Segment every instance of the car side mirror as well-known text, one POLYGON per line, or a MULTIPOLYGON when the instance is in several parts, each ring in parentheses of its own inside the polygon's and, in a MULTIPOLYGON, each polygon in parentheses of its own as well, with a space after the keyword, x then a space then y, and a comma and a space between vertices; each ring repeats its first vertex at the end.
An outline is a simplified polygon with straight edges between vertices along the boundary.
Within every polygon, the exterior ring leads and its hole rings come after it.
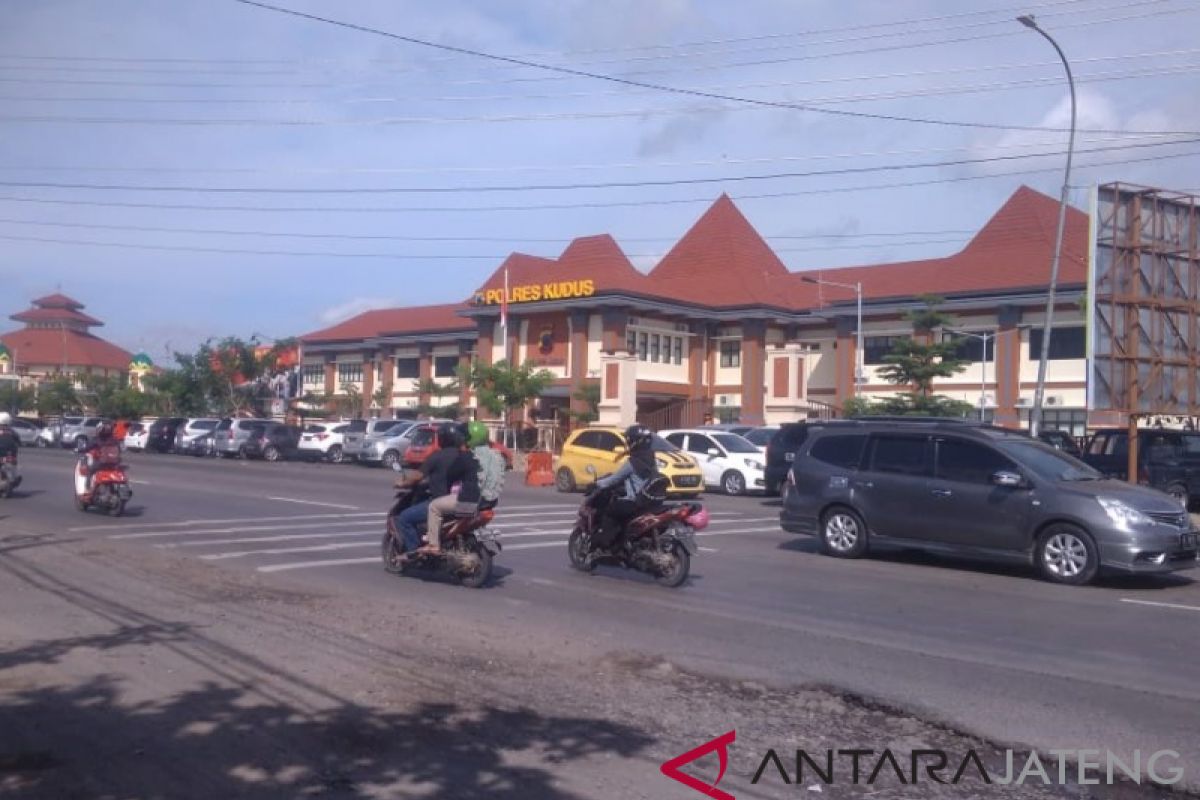
POLYGON ((1024 484, 1024 478, 1019 474, 1011 471, 1001 470, 992 475, 991 482, 996 486, 1008 488, 1021 488, 1024 484))
POLYGON ((708 456, 713 457, 718 457, 721 455, 721 451, 716 448, 710 448, 706 451, 708 456))

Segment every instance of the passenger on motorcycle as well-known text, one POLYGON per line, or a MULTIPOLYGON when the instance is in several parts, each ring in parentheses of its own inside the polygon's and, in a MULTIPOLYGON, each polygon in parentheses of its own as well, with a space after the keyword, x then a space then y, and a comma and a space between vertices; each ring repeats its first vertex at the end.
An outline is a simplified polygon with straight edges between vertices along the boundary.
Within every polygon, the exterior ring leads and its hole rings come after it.
POLYGON ((471 421, 467 427, 467 444, 478 464, 478 475, 480 490, 480 509, 493 508, 497 505, 504 485, 505 469, 504 458, 490 444, 490 435, 486 425, 478 421, 471 421))
MULTIPOLYGON (((16 459, 19 453, 20 445, 19 439, 11 428, 12 418, 8 412, 0 412, 0 459, 10 456, 16 459)), ((13 468, 14 474, 12 488, 16 488, 21 483, 21 478, 14 462, 13 468)))
POLYGON ((624 434, 628 449, 628 458, 617 471, 610 475, 597 480, 590 492, 608 489, 622 484, 622 495, 611 500, 603 510, 604 516, 598 546, 615 549, 621 544, 626 523, 655 502, 644 491, 659 474, 652 447, 653 433, 645 426, 635 425, 628 428, 624 434))
MULTIPOLYGON (((420 548, 420 525, 426 522, 429 544, 423 551, 431 553, 440 552, 440 536, 441 511, 433 520, 432 506, 434 501, 449 497, 449 501, 443 501, 439 508, 453 510, 458 503, 469 504, 474 508, 479 503, 479 491, 476 461, 465 449, 464 425, 444 424, 437 431, 439 449, 427 458, 421 467, 418 489, 424 489, 425 499, 411 505, 397 516, 397 527, 403 536, 406 552, 411 553, 420 548), (456 483, 460 485, 458 497, 452 496, 451 489, 456 483)), ((411 480, 396 483, 398 487, 412 486, 411 480)))
POLYGON ((95 439, 89 443, 81 443, 77 450, 85 461, 86 471, 86 479, 84 485, 84 493, 91 492, 93 477, 100 469, 117 465, 121 460, 121 453, 119 444, 114 435, 113 425, 108 422, 102 422, 98 427, 95 439))

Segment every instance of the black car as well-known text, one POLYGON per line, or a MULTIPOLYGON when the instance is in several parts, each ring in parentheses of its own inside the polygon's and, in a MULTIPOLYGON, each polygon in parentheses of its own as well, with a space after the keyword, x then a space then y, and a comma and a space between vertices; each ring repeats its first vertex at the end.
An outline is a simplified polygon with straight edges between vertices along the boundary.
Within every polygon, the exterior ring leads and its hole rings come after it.
POLYGON ((782 424, 771 438, 767 445, 765 461, 765 491, 768 496, 779 495, 784 486, 796 452, 806 440, 811 430, 819 426, 845 424, 845 420, 813 420, 809 421, 782 424))
POLYGON ((174 451, 177 429, 186 422, 186 418, 173 417, 159 419, 150 425, 145 446, 147 452, 167 453, 174 451))
POLYGON ((211 432, 195 437, 181 444, 177 444, 175 448, 175 453, 183 455, 189 455, 197 457, 212 457, 216 455, 214 436, 215 435, 211 432))
MULTIPOLYGON (((1200 432, 1162 429, 1144 429, 1138 431, 1138 455, 1137 482, 1162 490, 1175 497, 1185 505, 1190 505, 1192 498, 1200 498, 1200 432)), ((1128 431, 1124 429, 1106 429, 1095 432, 1089 440, 1081 459, 1108 477, 1127 479, 1129 450, 1128 431)))
POLYGON ((251 426, 249 434, 242 451, 245 458, 261 458, 271 462, 295 458, 298 454, 298 447, 302 431, 299 427, 272 422, 270 423, 256 423, 251 426))
POLYGON ((1090 582, 1102 568, 1129 573, 1161 573, 1196 568, 1200 537, 1180 503, 1159 491, 1110 479, 1065 453, 1021 432, 991 426, 941 422, 879 422, 866 420, 815 429, 796 454, 780 519, 786 531, 816 536, 825 555, 855 559, 883 544, 1031 564, 1049 581, 1076 585, 1090 582))

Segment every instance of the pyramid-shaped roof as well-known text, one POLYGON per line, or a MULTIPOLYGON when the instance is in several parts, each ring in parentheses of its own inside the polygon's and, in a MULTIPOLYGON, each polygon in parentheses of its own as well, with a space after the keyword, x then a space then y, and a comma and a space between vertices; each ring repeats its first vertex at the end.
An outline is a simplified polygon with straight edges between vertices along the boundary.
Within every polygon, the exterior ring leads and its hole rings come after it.
POLYGON ((32 301, 33 305, 42 308, 56 308, 76 310, 84 308, 83 304, 61 293, 55 293, 36 299, 32 301))

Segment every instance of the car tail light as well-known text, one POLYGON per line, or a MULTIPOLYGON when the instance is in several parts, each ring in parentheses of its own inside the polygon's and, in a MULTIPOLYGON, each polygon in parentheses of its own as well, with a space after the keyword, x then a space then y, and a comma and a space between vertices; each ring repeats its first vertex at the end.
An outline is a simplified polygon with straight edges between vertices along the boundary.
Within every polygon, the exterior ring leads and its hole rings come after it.
POLYGON ((329 438, 329 434, 322 433, 314 434, 314 438, 319 441, 323 441, 327 438, 329 438))

